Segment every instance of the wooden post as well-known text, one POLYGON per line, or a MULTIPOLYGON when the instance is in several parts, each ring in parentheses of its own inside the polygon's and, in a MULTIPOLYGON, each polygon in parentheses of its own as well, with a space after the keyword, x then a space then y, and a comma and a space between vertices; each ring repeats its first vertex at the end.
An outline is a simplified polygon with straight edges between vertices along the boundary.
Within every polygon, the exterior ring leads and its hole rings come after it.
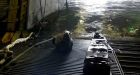
POLYGON ((26 29, 27 15, 28 1, 29 0, 20 0, 20 6, 19 13, 20 11, 19 18, 19 26, 20 24, 19 29, 21 31, 22 31, 26 29))
POLYGON ((9 4, 9 9, 7 22, 8 22, 7 26, 7 30, 10 31, 15 31, 16 24, 18 20, 17 18, 18 4, 18 0, 8 0, 10 1, 9 4))

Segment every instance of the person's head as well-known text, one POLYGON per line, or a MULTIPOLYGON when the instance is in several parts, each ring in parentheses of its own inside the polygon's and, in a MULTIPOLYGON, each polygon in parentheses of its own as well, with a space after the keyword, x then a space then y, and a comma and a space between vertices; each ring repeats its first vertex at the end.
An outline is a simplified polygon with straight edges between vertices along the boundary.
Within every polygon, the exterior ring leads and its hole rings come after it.
POLYGON ((95 35, 99 35, 99 33, 97 32, 95 32, 95 35))

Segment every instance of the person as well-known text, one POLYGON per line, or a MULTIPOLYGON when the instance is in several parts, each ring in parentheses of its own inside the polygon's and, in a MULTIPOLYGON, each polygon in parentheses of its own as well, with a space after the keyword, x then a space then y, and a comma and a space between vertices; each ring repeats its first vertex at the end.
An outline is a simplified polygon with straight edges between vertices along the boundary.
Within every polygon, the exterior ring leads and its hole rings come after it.
POLYGON ((101 38, 100 34, 97 32, 95 32, 94 38, 98 39, 101 38))

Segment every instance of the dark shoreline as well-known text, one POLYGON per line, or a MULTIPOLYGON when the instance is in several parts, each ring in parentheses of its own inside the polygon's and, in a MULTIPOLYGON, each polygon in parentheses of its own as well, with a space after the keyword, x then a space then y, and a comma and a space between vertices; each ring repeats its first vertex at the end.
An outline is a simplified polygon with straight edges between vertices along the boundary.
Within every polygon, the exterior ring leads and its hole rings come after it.
POLYGON ((118 41, 131 42, 140 42, 140 38, 132 37, 107 37, 108 41, 118 41))
MULTIPOLYGON (((108 41, 115 41, 113 42, 117 41, 128 42, 140 42, 140 38, 132 37, 106 37, 108 41)), ((91 37, 83 37, 79 36, 75 36, 72 38, 78 39, 91 40, 93 38, 91 37)))

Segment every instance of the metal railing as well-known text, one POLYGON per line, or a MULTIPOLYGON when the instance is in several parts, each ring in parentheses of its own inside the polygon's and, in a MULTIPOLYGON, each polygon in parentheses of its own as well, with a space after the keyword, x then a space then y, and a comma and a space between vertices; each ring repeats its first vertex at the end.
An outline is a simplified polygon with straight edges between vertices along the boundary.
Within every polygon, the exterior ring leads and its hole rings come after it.
POLYGON ((115 60, 115 62, 116 62, 121 75, 124 75, 124 73, 120 64, 116 54, 114 50, 112 52, 114 56, 115 60))

